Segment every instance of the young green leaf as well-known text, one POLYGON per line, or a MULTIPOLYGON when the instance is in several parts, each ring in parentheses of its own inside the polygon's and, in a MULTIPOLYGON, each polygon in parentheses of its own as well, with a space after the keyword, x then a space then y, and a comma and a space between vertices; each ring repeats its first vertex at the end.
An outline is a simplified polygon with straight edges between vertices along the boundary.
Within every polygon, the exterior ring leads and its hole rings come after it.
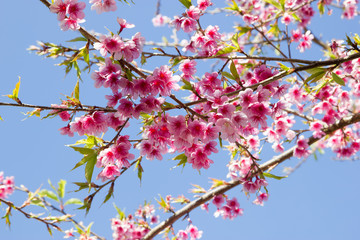
POLYGON ((4 95, 15 101, 19 104, 21 104, 21 102, 18 97, 19 90, 21 81, 21 79, 19 76, 19 80, 18 82, 13 90, 13 92, 10 96, 10 94, 8 95, 4 95))
POLYGON ((186 8, 188 8, 192 5, 191 0, 178 0, 179 2, 183 4, 186 8))
POLYGON ((65 205, 75 204, 76 205, 83 205, 83 202, 79 199, 75 198, 71 198, 67 200, 64 204, 65 205))
POLYGON ((87 159, 87 163, 85 167, 85 176, 86 180, 90 183, 91 181, 94 169, 97 159, 97 154, 93 154, 91 155, 87 155, 88 161, 87 159))
POLYGON ((65 192, 66 180, 61 179, 58 183, 58 193, 60 198, 64 198, 65 194, 65 192))
POLYGON ((72 39, 65 42, 72 42, 85 41, 86 43, 87 39, 84 37, 79 37, 72 39))
POLYGON ((236 48, 232 46, 228 46, 230 47, 226 47, 218 51, 215 56, 218 56, 230 53, 234 51, 235 49, 236 51, 236 48))
POLYGON ((332 77, 335 82, 340 85, 345 86, 345 82, 344 81, 340 76, 335 73, 332 73, 332 77))
POLYGON ((78 79, 75 87, 74 90, 74 95, 75 99, 79 100, 79 81, 78 79))
POLYGON ((46 197, 54 200, 58 202, 59 202, 59 200, 57 196, 54 192, 44 189, 42 190, 37 194, 41 197, 46 197))
POLYGON ((239 80, 240 78, 235 65, 233 61, 231 61, 230 67, 230 71, 235 79, 235 80, 239 80))
POLYGON ((280 180, 284 178, 287 178, 287 176, 277 176, 270 173, 264 172, 263 175, 264 176, 266 177, 275 179, 280 180))

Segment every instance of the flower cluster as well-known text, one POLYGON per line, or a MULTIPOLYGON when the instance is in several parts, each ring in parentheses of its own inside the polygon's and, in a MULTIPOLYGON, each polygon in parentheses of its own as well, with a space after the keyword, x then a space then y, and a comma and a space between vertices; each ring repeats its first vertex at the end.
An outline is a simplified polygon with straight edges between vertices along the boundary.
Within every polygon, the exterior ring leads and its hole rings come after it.
POLYGON ((129 141, 129 136, 127 135, 125 136, 120 136, 117 140, 115 144, 106 149, 102 151, 98 154, 96 166, 104 168, 99 174, 97 178, 103 181, 109 180, 113 180, 115 176, 120 176, 120 169, 125 168, 131 167, 129 161, 135 158, 134 154, 128 153, 132 145, 129 141))
POLYGON ((10 196, 14 191, 15 187, 14 178, 13 176, 9 177, 4 177, 4 176, 3 172, 0 172, 0 198, 3 199, 4 199, 10 196))
POLYGON ((55 0, 55 1, 50 7, 50 11, 57 14, 59 16, 57 17, 60 22, 60 26, 63 31, 65 31, 69 29, 74 30, 78 30, 80 27, 79 23, 82 23, 86 21, 84 19, 85 15, 83 11, 87 5, 83 2, 78 2, 78 0, 55 0))
POLYGON ((222 216, 224 219, 228 219, 227 218, 231 220, 239 216, 243 216, 243 210, 235 197, 231 199, 224 198, 226 197, 222 195, 218 195, 213 198, 213 199, 212 203, 217 207, 217 211, 214 214, 215 218, 216 217, 222 216))
MULTIPOLYGON (((118 35, 106 36, 104 35, 100 36, 100 42, 94 43, 94 48, 100 51, 101 55, 105 56, 109 53, 117 60, 124 59, 129 62, 130 62, 139 57, 142 51, 145 40, 138 31, 129 41, 125 41, 118 35)), ((124 28, 124 26, 120 25, 121 28, 124 28)))
POLYGON ((129 240, 138 240, 143 238, 150 230, 149 224, 154 224, 158 222, 159 217, 154 215, 155 211, 154 205, 146 204, 144 206, 140 206, 135 213, 135 217, 131 215, 126 216, 128 217, 115 218, 111 219, 111 227, 113 231, 113 240, 122 240, 124 239, 129 240))
POLYGON ((176 239, 179 240, 189 240, 187 239, 193 240, 200 239, 202 236, 203 231, 199 231, 197 227, 192 224, 191 224, 184 230, 179 230, 177 234, 176 235, 176 239))
POLYGON ((92 10, 97 10, 95 11, 99 14, 105 12, 115 11, 117 10, 116 1, 114 0, 91 0, 88 2, 92 4, 91 9, 92 10))

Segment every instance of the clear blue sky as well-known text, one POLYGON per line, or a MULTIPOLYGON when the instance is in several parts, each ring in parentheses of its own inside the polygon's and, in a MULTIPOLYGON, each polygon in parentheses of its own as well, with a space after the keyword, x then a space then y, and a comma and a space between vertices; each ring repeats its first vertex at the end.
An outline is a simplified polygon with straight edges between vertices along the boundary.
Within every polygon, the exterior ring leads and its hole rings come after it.
MULTIPOLYGON (((232 221, 213 218, 214 207, 208 213, 198 210, 190 215, 195 225, 204 232, 203 239, 209 240, 218 239, 306 239, 311 240, 328 239, 359 239, 360 207, 358 203, 360 196, 360 188, 358 174, 360 170, 360 162, 342 162, 333 160, 334 156, 330 154, 319 156, 318 162, 311 158, 289 178, 279 181, 274 180, 269 183, 270 198, 263 208, 251 203, 254 197, 248 198, 237 188, 228 194, 237 197, 245 215, 232 221)), ((65 78, 63 68, 54 65, 60 60, 45 59, 25 50, 37 40, 62 43, 79 35, 71 31, 61 32, 55 14, 50 13, 40 1, 3 1, 0 19, 1 45, 0 70, 2 74, 0 84, 0 95, 10 94, 20 75, 22 79, 19 97, 24 103, 46 105, 58 103, 63 94, 70 95, 76 82, 76 76, 72 72, 65 78)), ((13 175, 17 185, 22 184, 33 191, 40 187, 49 188, 47 180, 57 183, 61 179, 66 179, 68 183, 67 190, 75 190, 71 182, 84 181, 83 168, 69 172, 82 156, 64 145, 76 142, 76 138, 61 136, 57 130, 65 124, 58 119, 41 120, 33 117, 24 121, 25 116, 20 113, 31 109, 0 107, 0 114, 4 120, 0 125, 0 171, 4 171, 6 176, 13 175)), ((163 196, 184 194, 192 199, 188 191, 192 184, 199 184, 205 188, 209 187, 209 177, 224 179, 226 175, 226 164, 229 158, 228 153, 224 152, 213 156, 214 163, 208 171, 202 171, 201 175, 190 167, 168 170, 174 166, 169 156, 162 161, 144 161, 145 170, 141 187, 134 171, 130 170, 117 181, 115 189, 115 197, 105 205, 100 206, 104 195, 94 202, 89 214, 85 217, 84 211, 73 210, 70 205, 69 212, 76 214, 75 218, 87 224, 94 222, 93 231, 111 240, 110 218, 116 217, 112 202, 130 214, 145 200, 155 203, 155 198, 159 193, 163 196)), ((117 29, 116 17, 124 18, 137 26, 134 30, 129 30, 129 36, 139 30, 149 40, 160 40, 163 34, 168 36, 171 31, 167 28, 152 28, 151 20, 155 12, 156 1, 144 0, 134 0, 135 6, 118 3, 118 12, 99 15, 94 12, 86 11, 87 21, 84 25, 86 29, 106 33, 104 26, 110 29, 117 29)), ((34 239, 40 240, 53 239, 62 239, 63 235, 56 232, 53 238, 49 236, 44 225, 13 211, 11 228, 6 227, 4 219, 0 219, 0 239, 9 240, 34 239)), ((347 33, 357 33, 359 18, 349 21, 324 16, 314 19, 312 29, 316 34, 322 33, 323 39, 342 38, 347 33)), ((81 101, 86 104, 106 105, 103 96, 107 91, 94 89, 92 79, 85 75, 81 84, 81 101)), ((181 13, 182 6, 175 0, 163 1, 161 11, 165 15, 171 16, 181 13)), ((209 24, 218 24, 222 30, 225 26, 229 32, 232 23, 223 18, 208 17, 209 24)), ((9 199, 20 205, 25 198, 25 194, 16 192, 9 199)), ((320 58, 315 48, 302 55, 297 56, 312 59, 320 58)), ((67 197, 86 198, 86 191, 79 194, 67 192, 67 197)), ((278 174, 284 166, 294 166, 298 160, 292 159, 279 167, 278 174)), ((149 66, 150 68, 167 62, 160 59, 149 66)), ((41 208, 32 208, 32 213, 42 212, 41 208)), ((11 102, 7 98, 1 96, 0 102, 11 102)), ((0 211, 1 216, 5 207, 1 204, 0 211)), ((183 227, 185 223, 179 223, 175 228, 183 227)))

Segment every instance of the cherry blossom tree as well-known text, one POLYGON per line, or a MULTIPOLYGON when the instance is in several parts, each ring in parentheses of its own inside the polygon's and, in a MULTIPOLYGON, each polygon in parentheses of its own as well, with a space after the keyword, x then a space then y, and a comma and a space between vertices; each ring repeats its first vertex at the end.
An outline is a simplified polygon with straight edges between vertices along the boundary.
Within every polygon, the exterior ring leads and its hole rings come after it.
POLYGON ((76 0, 40 0, 46 10, 50 11, 58 21, 61 30, 78 32, 78 37, 69 41, 78 44, 77 48, 58 43, 40 42, 28 49, 38 55, 55 58, 65 69, 65 73, 76 77, 73 91, 57 103, 48 106, 21 102, 20 78, 12 93, 6 96, 14 102, 0 102, 0 106, 7 106, 30 109, 27 117, 59 118, 64 122, 58 133, 75 140, 69 147, 79 153, 79 159, 72 170, 83 167, 86 173, 75 184, 78 189, 75 193, 83 193, 87 196, 65 199, 65 180, 61 180, 55 187, 50 181, 51 190, 43 187, 33 191, 23 185, 15 186, 14 178, 0 171, 0 203, 5 207, 4 218, 7 224, 11 224, 11 212, 16 211, 45 225, 50 233, 55 230, 63 232, 65 237, 81 239, 105 239, 65 211, 66 205, 77 204, 86 212, 91 211, 94 199, 101 198, 106 204, 117 190, 115 186, 124 174, 136 174, 142 181, 144 161, 174 160, 174 167, 191 167, 196 175, 211 168, 219 151, 227 151, 230 158, 223 162, 229 172, 221 179, 211 179, 211 186, 195 185, 191 192, 195 198, 183 195, 175 196, 170 195, 157 197, 156 204, 146 202, 129 215, 116 206, 118 216, 110 220, 114 239, 152 239, 162 235, 167 239, 200 239, 207 229, 199 229, 189 214, 197 208, 213 212, 213 216, 231 220, 243 215, 244 209, 240 206, 243 195, 257 205, 263 206, 271 198, 267 179, 280 180, 293 172, 310 156, 318 152, 333 151, 339 159, 355 159, 360 149, 360 39, 357 34, 344 36, 344 40, 337 39, 323 40, 310 30, 315 13, 332 15, 333 10, 341 10, 341 17, 350 20, 357 16, 357 0, 336 1, 326 0, 267 0, 239 1, 181 0, 173 2, 181 7, 176 16, 166 16, 166 12, 160 12, 160 0, 155 7, 156 13, 152 21, 154 27, 168 27, 172 29, 171 40, 159 42, 144 38, 141 28, 122 18, 114 19, 118 27, 101 33, 86 30, 83 26, 86 20, 85 9, 95 10, 99 18, 128 4, 136 8, 136 1, 91 0, 87 3, 76 0), (87 104, 79 94, 83 81, 92 81, 95 88, 108 91, 103 97, 107 102, 105 106, 87 104), (206 17, 214 15, 228 18, 234 22, 231 32, 227 32, 206 17), (288 159, 298 159, 299 164, 280 176, 270 173, 288 159), (322 60, 305 60, 291 57, 320 49, 322 60), (13 190, 26 192, 28 196, 19 207, 10 200, 13 190), (49 217, 43 217, 25 210, 30 204, 49 210, 49 217), (228 192, 236 187, 243 192, 234 196, 228 192), (187 227, 181 228, 176 223, 187 218, 187 227), (132 37, 126 33, 130 29, 139 29, 132 37))

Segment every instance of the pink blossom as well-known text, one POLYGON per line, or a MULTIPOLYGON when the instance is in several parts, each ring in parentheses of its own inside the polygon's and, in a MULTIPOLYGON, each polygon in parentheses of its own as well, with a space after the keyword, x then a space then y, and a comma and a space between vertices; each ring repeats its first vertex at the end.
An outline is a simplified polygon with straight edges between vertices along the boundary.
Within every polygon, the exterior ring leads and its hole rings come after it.
POLYGON ((185 17, 181 19, 181 28, 182 28, 184 32, 188 33, 193 31, 197 29, 197 24, 196 20, 195 20, 191 18, 189 18, 185 17))
POLYGON ((152 20, 153 26, 158 27, 164 26, 165 24, 170 23, 171 19, 169 17, 161 15, 162 14, 157 14, 152 20))
POLYGON ((201 10, 199 8, 192 5, 193 6, 188 7, 190 8, 186 10, 186 13, 188 17, 192 19, 197 20, 200 18, 201 14, 201 10))
POLYGON ((183 72, 185 78, 187 79, 192 78, 192 74, 193 76, 196 72, 196 68, 195 67, 197 63, 193 60, 186 59, 180 64, 179 69, 179 70, 183 72))
POLYGON ((86 16, 85 15, 83 11, 85 9, 86 5, 84 2, 77 2, 77 0, 68 0, 69 2, 68 8, 67 11, 68 15, 69 13, 69 18, 76 19, 82 19, 86 16))
POLYGON ((152 92, 155 96, 159 91, 162 96, 168 96, 170 95, 172 90, 176 91, 180 89, 180 86, 176 83, 180 81, 180 77, 178 76, 173 76, 173 74, 169 67, 165 65, 164 65, 159 68, 156 68, 153 72, 153 74, 149 80, 150 81, 153 88, 152 92))
POLYGON ((59 14, 58 15, 57 17, 59 21, 62 21, 66 16, 67 10, 69 3, 68 5, 68 0, 65 0, 65 4, 63 1, 64 0, 54 0, 56 1, 52 4, 51 4, 49 8, 51 12, 59 14))
POLYGON ((188 158, 188 163, 192 164, 192 167, 195 169, 199 169, 203 168, 207 169, 209 168, 211 163, 215 163, 212 160, 208 159, 207 155, 204 152, 202 148, 198 148, 192 153, 190 158, 188 158))
POLYGON ((61 19, 60 26, 61 30, 65 31, 70 29, 72 30, 76 30, 80 29, 80 25, 78 24, 85 22, 85 20, 83 19, 78 19, 66 18, 62 20, 61 19))
POLYGON ((245 192, 254 193, 256 193, 259 189, 260 186, 255 182, 249 181, 247 181, 243 183, 243 188, 245 192))
POLYGON ((299 42, 302 36, 301 31, 302 30, 298 29, 296 30, 292 30, 292 41, 299 42))
POLYGON ((203 11, 205 11, 207 7, 211 6, 212 4, 211 0, 197 0, 198 8, 203 11))
POLYGON ((305 49, 310 48, 312 41, 314 37, 309 30, 304 34, 303 33, 302 38, 297 48, 298 48, 300 52, 304 52, 305 49))
POLYGON ((191 224, 191 225, 186 228, 186 233, 187 231, 190 236, 191 240, 200 239, 202 236, 203 231, 199 231, 197 227, 191 224))
POLYGON ((297 144, 294 150, 293 154, 295 157, 302 158, 307 158, 310 153, 311 152, 307 149, 308 147, 307 139, 304 138, 304 136, 300 136, 297 142, 297 144))
POLYGON ((187 240, 188 238, 188 233, 184 230, 179 230, 177 234, 176 235, 176 239, 179 240, 187 240))
POLYGON ((253 202, 254 204, 262 206, 264 205, 264 201, 267 201, 269 196, 269 194, 265 193, 261 193, 260 191, 260 193, 257 197, 253 202))
POLYGON ((125 19, 123 19, 118 17, 117 20, 118 24, 119 22, 120 27, 120 31, 122 31, 122 29, 127 28, 133 28, 136 26, 133 24, 128 23, 125 19))
POLYGON ((99 174, 97 177, 97 179, 101 179, 103 182, 107 180, 112 180, 116 178, 113 176, 120 176, 121 172, 120 174, 119 168, 115 165, 107 165, 99 174))
POLYGON ((248 25, 252 25, 253 24, 258 20, 258 16, 253 15, 249 14, 244 14, 243 17, 244 22, 248 25))
POLYGON ((73 131, 71 131, 71 129, 69 125, 68 125, 64 127, 59 129, 61 135, 68 135, 69 137, 73 137, 74 135, 73 131))
POLYGON ((117 10, 116 1, 114 0, 91 0, 88 2, 92 4, 91 9, 92 10, 97 10, 95 11, 99 14, 103 12, 115 11, 117 10))
POLYGON ((217 195, 213 198, 212 203, 218 208, 220 208, 224 202, 224 198, 223 195, 219 194, 221 195, 217 195))
POLYGON ((289 25, 293 20, 293 18, 289 13, 285 12, 281 20, 282 23, 286 25, 289 25))

